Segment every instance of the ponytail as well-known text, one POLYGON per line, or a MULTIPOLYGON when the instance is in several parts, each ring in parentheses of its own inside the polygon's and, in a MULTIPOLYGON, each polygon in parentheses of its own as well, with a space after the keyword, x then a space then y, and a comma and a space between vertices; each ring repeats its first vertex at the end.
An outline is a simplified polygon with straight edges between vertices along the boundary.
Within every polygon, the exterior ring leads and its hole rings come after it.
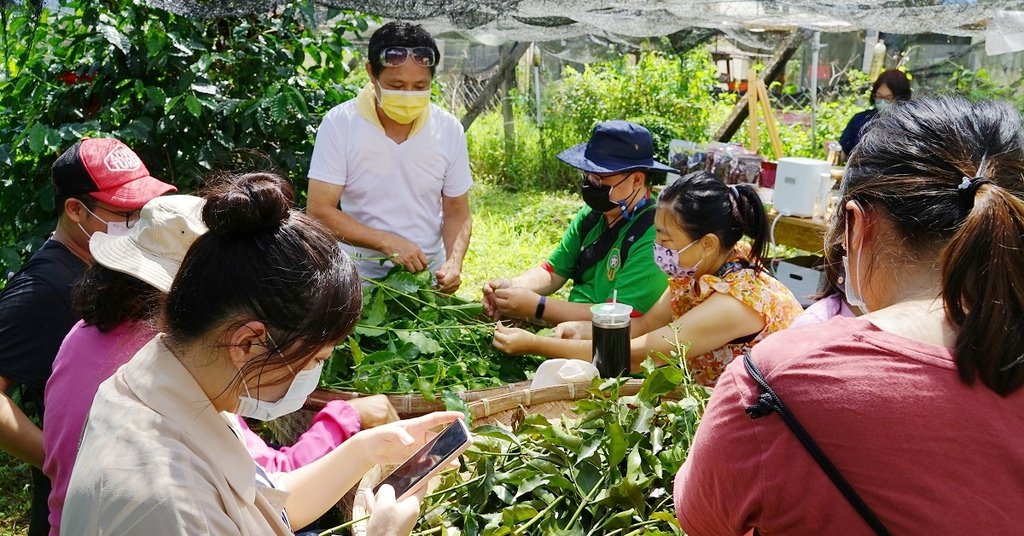
POLYGON ((978 188, 963 224, 953 235, 941 253, 943 296, 949 321, 959 329, 955 346, 955 360, 961 380, 971 385, 976 379, 1000 395, 1007 396, 1024 385, 1024 273, 1020 270, 1024 256, 1024 203, 1012 193, 994 184, 985 184, 978 188))
POLYGON ((717 236, 723 249, 732 249, 744 234, 753 239, 750 260, 756 270, 764 269, 767 253, 769 224, 767 216, 755 186, 750 184, 726 185, 706 171, 694 171, 673 182, 663 190, 658 199, 659 204, 672 211, 689 236, 698 238, 711 233, 717 236))
POLYGON ((750 184, 740 184, 730 187, 730 196, 734 199, 736 210, 733 216, 742 234, 748 236, 753 240, 750 259, 758 271, 765 267, 765 259, 768 253, 769 233, 769 222, 762 202, 755 186, 750 184))

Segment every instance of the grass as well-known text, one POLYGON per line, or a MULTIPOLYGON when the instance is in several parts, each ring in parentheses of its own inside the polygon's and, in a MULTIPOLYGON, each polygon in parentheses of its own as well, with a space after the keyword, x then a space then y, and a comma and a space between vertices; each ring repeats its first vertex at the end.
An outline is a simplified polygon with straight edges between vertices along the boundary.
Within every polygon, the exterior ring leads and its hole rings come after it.
POLYGON ((497 277, 512 277, 543 262, 558 244, 565 229, 583 203, 577 194, 562 192, 509 192, 493 184, 485 182, 476 184, 471 194, 473 221, 473 235, 463 268, 463 282, 458 294, 463 297, 474 300, 480 299, 482 286, 487 280, 497 277))
POLYGON ((31 478, 28 465, 21 462, 3 452, 0 452, 0 535, 5 536, 23 535, 27 533, 29 518, 29 506, 31 498, 31 478))
MULTIPOLYGON (((476 185, 470 195, 474 220, 473 237, 464 265, 463 282, 458 294, 466 298, 476 300, 480 298, 482 285, 492 277, 511 277, 542 262, 558 243, 563 232, 582 204, 578 196, 568 193, 534 192, 509 192, 491 183, 483 182, 476 185)), ((0 451, 0 536, 19 536, 27 534, 31 476, 27 465, 0 451)))

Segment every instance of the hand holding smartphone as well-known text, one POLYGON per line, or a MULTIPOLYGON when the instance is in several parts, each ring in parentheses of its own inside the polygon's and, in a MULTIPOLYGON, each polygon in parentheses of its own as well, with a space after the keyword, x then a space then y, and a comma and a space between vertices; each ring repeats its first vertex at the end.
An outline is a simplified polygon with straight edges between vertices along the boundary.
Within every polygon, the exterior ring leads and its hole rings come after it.
POLYGON ((396 498, 400 501, 414 494, 432 478, 445 468, 470 446, 470 433, 462 419, 456 419, 447 426, 437 435, 374 487, 373 492, 376 495, 382 485, 387 484, 394 488, 396 498))

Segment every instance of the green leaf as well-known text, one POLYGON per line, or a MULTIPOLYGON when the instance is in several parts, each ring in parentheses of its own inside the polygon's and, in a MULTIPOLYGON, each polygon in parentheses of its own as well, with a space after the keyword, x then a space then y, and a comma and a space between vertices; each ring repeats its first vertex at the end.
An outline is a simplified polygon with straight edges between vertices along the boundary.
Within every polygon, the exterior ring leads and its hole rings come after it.
POLYGON ((385 319, 387 311, 382 292, 376 292, 368 308, 363 309, 361 324, 372 326, 381 326, 385 319))
POLYGON ((521 522, 529 520, 537 516, 538 512, 534 507, 523 504, 517 504, 507 508, 503 509, 502 514, 503 518, 503 522, 509 525, 514 525, 521 522))
POLYGON ((624 458, 626 454, 627 444, 624 430, 617 421, 610 421, 607 427, 609 458, 609 465, 614 466, 619 464, 624 458))
POLYGON ((442 394, 442 400, 446 410, 453 411, 459 411, 463 413, 465 417, 465 421, 467 426, 471 427, 473 416, 467 403, 455 393, 451 391, 444 391, 442 394))
POLYGON ((197 98, 192 94, 188 94, 185 99, 185 107, 194 117, 199 118, 201 114, 201 104, 197 98))
POLYGON ((638 410, 632 427, 632 431, 645 435, 647 435, 651 428, 651 421, 655 413, 654 408, 645 404, 641 404, 638 410))
POLYGON ((358 323, 354 329, 354 333, 365 336, 372 337, 377 337, 386 333, 387 331, 386 329, 369 326, 366 326, 358 323))
POLYGON ((363 358, 363 353, 361 348, 358 343, 358 339, 354 337, 349 337, 348 342, 352 357, 354 365, 358 366, 362 362, 363 358))
POLYGON ((430 381, 422 376, 418 376, 415 383, 418 391, 426 401, 432 403, 437 400, 430 381))
POLYGON ((420 353, 425 354, 435 354, 441 352, 442 348, 439 343, 420 331, 399 331, 397 334, 400 340, 414 345, 418 348, 420 353))
POLYGON ((34 153, 41 153, 44 148, 47 131, 48 129, 37 122, 31 126, 28 133, 29 149, 34 153))
POLYGON ((677 367, 671 366, 665 366, 657 369, 645 380, 638 394, 638 398, 642 401, 651 404, 656 403, 657 398, 674 390, 683 382, 684 378, 683 371, 677 367))
POLYGON ((106 24, 99 24, 95 27, 105 39, 123 53, 127 55, 129 53, 130 45, 128 38, 114 27, 106 24))
POLYGON ((632 449, 631 448, 627 460, 627 464, 626 479, 638 480, 641 475, 642 458, 640 452, 640 445, 634 445, 632 449))

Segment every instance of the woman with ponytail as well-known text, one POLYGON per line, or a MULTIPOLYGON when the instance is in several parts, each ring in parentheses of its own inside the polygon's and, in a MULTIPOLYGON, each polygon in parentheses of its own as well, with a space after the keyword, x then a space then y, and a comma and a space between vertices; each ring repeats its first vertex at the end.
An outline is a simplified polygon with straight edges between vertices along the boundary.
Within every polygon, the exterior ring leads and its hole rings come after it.
POLYGON ((840 241, 846 300, 868 312, 859 318, 838 317, 812 327, 791 329, 770 337, 752 351, 750 363, 737 362, 726 369, 707 408, 675 487, 677 515, 684 531, 691 535, 764 534, 1019 534, 1020 507, 1024 502, 1024 255, 1024 136, 1019 113, 1007 104, 944 97, 911 101, 876 119, 853 154, 842 184, 840 208, 832 219, 828 241, 840 241), (809 456, 808 437, 830 463, 809 456), (799 436, 786 428, 794 417, 805 432, 799 436), (784 404, 786 420, 772 413, 784 404))
MULTIPOLYGON (((768 335, 788 326, 803 310, 788 289, 764 270, 769 220, 753 185, 725 185, 704 171, 689 174, 672 183, 659 196, 655 218, 654 260, 669 277, 669 288, 648 312, 631 323, 631 351, 632 369, 635 373, 648 355, 668 355, 679 344, 688 345, 686 361, 694 380, 712 387, 726 365, 768 335), (745 235, 753 244, 739 241, 745 235)), ((507 352, 591 360, 591 322, 564 322, 555 328, 555 337, 541 337, 519 329, 499 327, 494 338, 494 346, 507 352)))

